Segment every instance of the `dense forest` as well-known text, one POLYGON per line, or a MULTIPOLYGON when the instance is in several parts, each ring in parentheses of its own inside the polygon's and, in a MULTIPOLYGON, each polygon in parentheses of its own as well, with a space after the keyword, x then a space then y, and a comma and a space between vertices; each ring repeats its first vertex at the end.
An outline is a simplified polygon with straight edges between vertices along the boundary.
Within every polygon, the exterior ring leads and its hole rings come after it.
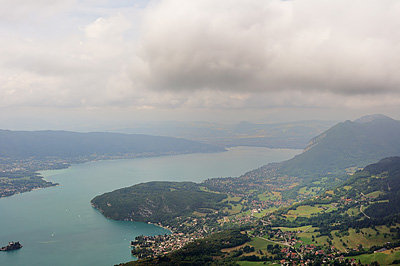
POLYGON ((118 220, 130 220, 148 222, 165 222, 179 216, 186 215, 198 210, 212 212, 223 207, 225 204, 220 202, 227 197, 226 195, 202 191, 200 185, 192 182, 150 182, 136 185, 118 190, 95 197, 92 201, 92 205, 101 211, 106 217, 118 220))

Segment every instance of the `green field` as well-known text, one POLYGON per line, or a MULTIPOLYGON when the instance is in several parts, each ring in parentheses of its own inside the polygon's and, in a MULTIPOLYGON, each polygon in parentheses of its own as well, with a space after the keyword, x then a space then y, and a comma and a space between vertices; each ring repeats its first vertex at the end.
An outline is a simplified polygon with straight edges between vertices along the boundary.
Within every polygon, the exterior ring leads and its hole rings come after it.
POLYGON ((258 213, 253 213, 253 216, 259 218, 260 218, 266 215, 270 210, 264 210, 258 213))
POLYGON ((305 226, 293 228, 285 227, 278 227, 281 231, 286 232, 290 231, 293 232, 303 231, 308 230, 306 231, 310 230, 309 228, 313 226, 307 225, 305 226))
POLYGON ((356 208, 350 208, 345 212, 351 216, 356 216, 360 213, 360 209, 358 207, 356 208))
MULTIPOLYGON (((273 244, 271 245, 275 245, 278 243, 273 242, 263 238, 256 237, 251 239, 253 240, 247 243, 247 244, 254 247, 256 251, 257 250, 262 250, 264 254, 268 253, 267 249, 267 245, 273 244)), ((279 246, 283 246, 285 245, 281 245, 279 246)))
POLYGON ((238 203, 240 202, 242 198, 241 197, 237 197, 227 196, 229 197, 225 199, 221 202, 225 202, 238 203))
POLYGON ((313 196, 317 194, 321 189, 321 187, 304 187, 300 189, 298 193, 300 194, 307 195, 313 195, 313 196))
POLYGON ((302 217, 309 217, 313 214, 316 214, 321 212, 324 210, 321 208, 309 206, 308 205, 306 206, 300 206, 298 207, 294 210, 290 210, 286 216, 288 218, 295 218, 299 216, 302 217))
POLYGON ((296 246, 299 246, 303 244, 319 244, 323 245, 323 244, 327 243, 327 236, 323 236, 319 237, 316 236, 320 233, 315 231, 319 229, 317 228, 311 228, 305 232, 301 233, 297 235, 303 243, 297 243, 296 246), (313 240, 314 238, 314 242, 313 240))
POLYGON ((400 264, 393 264, 391 263, 395 260, 400 260, 400 250, 398 250, 391 253, 392 251, 386 251, 381 253, 377 253, 361 255, 353 257, 354 259, 359 260, 364 264, 370 264, 375 261, 376 261, 381 265, 400 265, 400 264))
POLYGON ((229 215, 234 215, 240 213, 242 209, 242 205, 240 204, 229 204, 233 207, 231 209, 227 208, 226 208, 223 210, 229 213, 229 215))
POLYGON ((281 264, 270 262, 258 262, 242 261, 238 261, 237 263, 242 266, 268 266, 275 265, 279 265, 281 264))
POLYGON ((268 191, 258 195, 258 197, 260 201, 272 201, 281 200, 282 198, 281 194, 280 192, 268 191))
MULTIPOLYGON (((376 228, 378 232, 370 228, 365 228, 360 230, 360 233, 356 233, 356 229, 349 229, 349 235, 335 235, 339 232, 336 230, 331 232, 333 237, 332 244, 334 246, 341 251, 344 251, 350 248, 357 248, 361 244, 364 248, 368 248, 375 245, 382 245, 393 240, 390 233, 390 228, 383 226, 377 226, 376 228)), ((317 244, 322 245, 327 244, 328 237, 326 236, 316 237, 319 233, 315 231, 319 228, 311 228, 305 232, 297 235, 304 244, 317 244)))
POLYGON ((273 191, 271 192, 277 199, 281 200, 282 198, 282 193, 281 192, 277 192, 273 191))
POLYGON ((372 192, 364 196, 366 196, 372 198, 376 198, 380 196, 386 194, 382 191, 375 191, 373 192, 372 192))
POLYGON ((335 247, 344 252, 348 248, 356 248, 360 243, 364 247, 368 248, 372 246, 378 245, 382 245, 393 240, 389 231, 390 229, 385 226, 378 226, 375 228, 379 231, 376 231, 371 228, 365 228, 361 229, 360 233, 356 233, 356 229, 349 229, 349 235, 341 236, 338 237, 336 234, 339 231, 332 231, 333 238, 332 242, 335 247), (347 247, 343 245, 344 242, 347 247), (385 238, 385 233, 387 234, 385 238))
POLYGON ((278 199, 270 192, 265 192, 263 193, 258 195, 259 200, 262 201, 270 201, 268 200, 274 201, 278 199))
POLYGON ((194 210, 193 215, 194 215, 198 217, 204 217, 208 214, 204 213, 203 213, 195 211, 194 210))

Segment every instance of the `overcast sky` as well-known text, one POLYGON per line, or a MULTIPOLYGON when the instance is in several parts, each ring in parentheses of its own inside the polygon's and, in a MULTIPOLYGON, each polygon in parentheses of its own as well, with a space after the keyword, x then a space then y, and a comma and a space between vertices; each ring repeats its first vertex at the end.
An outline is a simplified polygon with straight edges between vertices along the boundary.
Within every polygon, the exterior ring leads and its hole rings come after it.
POLYGON ((309 119, 352 120, 367 114, 382 113, 400 120, 400 4, 399 0, 296 0, 290 1, 268 0, 165 0, 154 1, 132 0, 0 0, 0 129, 57 129, 90 130, 131 124, 135 121, 180 120, 272 122, 309 119))

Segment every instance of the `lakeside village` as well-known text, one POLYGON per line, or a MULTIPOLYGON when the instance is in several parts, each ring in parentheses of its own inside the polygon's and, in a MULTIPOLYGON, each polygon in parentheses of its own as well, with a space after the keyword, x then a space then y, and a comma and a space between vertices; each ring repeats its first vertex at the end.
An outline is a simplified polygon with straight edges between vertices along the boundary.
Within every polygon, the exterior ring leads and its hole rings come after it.
POLYGON ((176 224, 172 226, 164 226, 160 224, 155 224, 171 231, 171 234, 152 236, 137 236, 134 241, 131 241, 132 250, 132 254, 138 258, 156 257, 167 254, 171 252, 179 249, 185 246, 185 245, 198 239, 206 237, 213 233, 220 231, 224 227, 224 223, 228 220, 238 226, 244 226, 255 222, 256 218, 253 216, 236 216, 229 219, 226 216, 225 219, 216 221, 219 224, 209 225, 215 222, 215 218, 179 217, 176 220, 176 224))
MULTIPOLYGON (((276 218, 271 211, 261 218, 257 218, 255 214, 260 212, 260 209, 257 210, 253 210, 249 213, 240 213, 236 215, 223 216, 227 214, 210 215, 205 217, 178 217, 166 227, 161 224, 156 224, 171 231, 171 234, 160 235, 156 236, 138 236, 131 242, 132 250, 132 254, 138 258, 154 258, 162 256, 179 249, 185 246, 185 245, 198 239, 204 238, 214 233, 230 228, 243 228, 243 233, 245 233, 253 239, 258 239, 265 242, 265 246, 264 251, 256 250, 246 244, 234 248, 237 256, 249 261, 271 261, 280 262, 281 265, 305 265, 317 262, 324 263, 330 261, 336 261, 350 265, 356 265, 360 262, 348 257, 366 253, 361 247, 352 249, 340 250, 332 245, 319 245, 316 243, 304 243, 298 235, 306 232, 312 230, 312 226, 296 229, 297 231, 288 231, 275 227, 270 226, 276 218), (266 254, 265 249, 269 251, 266 254)), ((367 252, 382 252, 391 248, 391 244, 387 242, 384 246, 375 247, 367 252)), ((342 205, 350 204, 350 200, 343 198, 337 203, 332 203, 332 207, 338 208, 342 205)), ((252 206, 266 206, 256 201, 251 201, 247 203, 252 206)), ((270 205, 275 204, 270 201, 270 205)))
MULTIPOLYGON (((333 246, 321 246, 314 244, 305 244, 297 235, 311 229, 311 226, 294 232, 290 231, 283 231, 278 228, 272 228, 268 219, 274 219, 274 215, 270 215, 267 220, 262 219, 257 223, 255 217, 249 216, 232 218, 237 222, 238 227, 243 226, 248 228, 245 232, 254 239, 257 238, 265 241, 265 248, 269 254, 264 253, 260 250, 256 250, 246 244, 234 248, 237 257, 243 255, 243 260, 254 261, 277 261, 282 265, 305 265, 317 262, 325 263, 329 261, 336 261, 343 263, 354 265, 358 265, 360 263, 354 259, 349 257, 361 253, 359 248, 342 252, 333 246), (249 226, 250 222, 254 226, 249 226)), ((175 231, 169 234, 154 236, 138 236, 131 242, 132 248, 132 254, 138 258, 154 258, 162 256, 181 248, 197 239, 206 237, 211 234, 206 230, 205 218, 201 219, 188 217, 181 221, 185 224, 181 227, 192 226, 191 232, 186 233, 175 231)), ((389 242, 386 247, 377 247, 372 252, 383 252, 391 247, 389 242)), ((212 231, 216 231, 216 228, 207 228, 212 231)), ((173 228, 165 227, 170 230, 173 228)))
MULTIPOLYGON (((241 232, 247 234, 253 239, 259 239, 265 243, 264 253, 261 249, 256 250, 247 243, 230 249, 222 250, 226 256, 240 257, 239 260, 252 261, 270 261, 284 266, 295 265, 311 265, 315 263, 326 263, 332 261, 340 263, 339 265, 361 265, 360 261, 350 257, 366 253, 361 247, 347 250, 344 252, 331 245, 322 245, 304 243, 297 235, 305 232, 311 229, 311 226, 294 231, 284 231, 279 228, 272 228, 270 224, 270 219, 275 219, 272 214, 256 222, 255 217, 250 216, 233 218, 239 227, 248 227, 241 232), (248 226, 251 222, 252 226, 248 226)), ((131 243, 133 255, 140 259, 145 258, 153 258, 160 257, 183 247, 187 244, 201 238, 211 235, 205 230, 204 219, 192 218, 188 217, 181 221, 185 223, 183 227, 193 225, 193 230, 189 233, 174 231, 170 234, 151 236, 138 236, 131 243)), ((371 248, 367 253, 377 253, 384 252, 396 246, 396 244, 388 242, 384 245, 371 248)), ((164 227, 167 229, 175 229, 177 228, 164 227)), ((217 228, 207 228, 213 231, 217 228)))

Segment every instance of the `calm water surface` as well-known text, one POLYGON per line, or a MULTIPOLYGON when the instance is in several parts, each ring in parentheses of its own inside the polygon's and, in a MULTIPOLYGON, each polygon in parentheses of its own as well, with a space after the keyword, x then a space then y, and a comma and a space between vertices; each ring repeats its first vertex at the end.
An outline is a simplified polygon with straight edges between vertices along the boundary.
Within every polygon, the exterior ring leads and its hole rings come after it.
POLYGON ((237 147, 230 149, 226 152, 210 154, 193 154, 139 159, 92 162, 73 166, 67 169, 41 172, 45 179, 60 184, 60 186, 34 191, 0 199, 0 246, 6 245, 8 241, 20 241, 24 247, 20 250, 8 252, 0 252, 0 265, 10 266, 17 265, 112 265, 136 259, 130 255, 130 241, 139 235, 154 235, 167 233, 167 231, 156 226, 137 222, 112 221, 105 218, 97 211, 91 207, 90 200, 97 195, 120 188, 148 181, 191 181, 200 182, 208 178, 218 177, 237 176, 269 162, 276 162, 288 159, 301 152, 300 150, 259 148, 251 147, 237 147))

